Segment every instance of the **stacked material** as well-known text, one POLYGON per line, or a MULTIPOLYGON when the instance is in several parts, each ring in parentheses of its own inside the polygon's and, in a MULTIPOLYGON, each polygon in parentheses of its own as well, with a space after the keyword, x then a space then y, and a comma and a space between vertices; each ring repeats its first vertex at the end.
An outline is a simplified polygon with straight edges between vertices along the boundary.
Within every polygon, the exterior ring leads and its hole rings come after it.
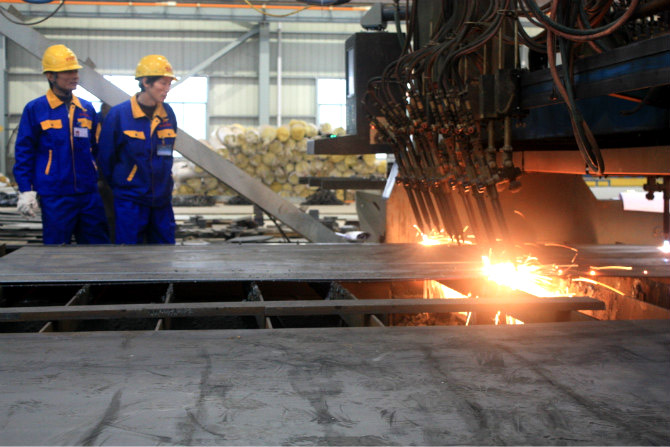
POLYGON ((4 175, 4 174, 0 172, 0 187, 7 187, 12 185, 12 183, 9 178, 4 175))
POLYGON ((15 207, 17 203, 17 194, 16 185, 6 176, 2 173, 0 173, 0 207, 15 207))
MULTIPOLYGON (((384 178, 386 171, 386 161, 376 159, 375 154, 340 156, 307 155, 307 140, 312 139, 344 135, 344 131, 341 127, 334 130, 329 124, 323 124, 319 130, 315 125, 293 119, 288 125, 277 127, 271 126, 247 127, 237 124, 222 126, 214 130, 207 141, 202 141, 208 147, 269 187, 275 192, 284 197, 307 197, 317 189, 300 183, 300 177, 349 177, 384 178)), ((209 195, 218 196, 235 194, 222 183, 190 162, 176 162, 174 166, 175 188, 174 195, 209 195)), ((344 191, 338 191, 338 195, 343 195, 344 191)))

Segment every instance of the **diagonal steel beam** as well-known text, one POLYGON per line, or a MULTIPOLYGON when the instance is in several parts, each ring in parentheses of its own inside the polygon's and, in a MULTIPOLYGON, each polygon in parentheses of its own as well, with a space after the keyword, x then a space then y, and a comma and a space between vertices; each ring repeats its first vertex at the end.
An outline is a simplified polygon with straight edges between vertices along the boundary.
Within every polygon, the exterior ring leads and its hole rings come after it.
MULTIPOLYGON (((269 188, 216 153, 181 129, 179 130, 175 149, 185 157, 270 214, 312 242, 343 242, 336 234, 318 221, 300 210, 291 203, 277 195, 269 188)), ((36 58, 41 59, 43 52, 53 43, 33 28, 13 23, 0 14, 0 32, 20 46, 36 58)), ((120 103, 130 98, 127 94, 107 80, 92 68, 84 64, 79 72, 81 85, 101 100, 112 106, 120 103)), ((85 60, 84 56, 80 54, 80 59, 85 60)))
POLYGON ((223 48, 213 54, 190 70, 180 79, 171 86, 173 88, 182 83, 187 79, 206 68, 214 62, 243 43, 251 37, 259 33, 259 26, 256 25, 246 33, 223 48))
POLYGON ((266 212, 272 215, 312 242, 344 242, 336 234, 318 221, 302 211, 291 203, 279 196, 257 179, 250 176, 245 172, 207 147, 185 132, 181 131, 177 135, 176 149, 187 158, 240 194, 255 203, 266 212))

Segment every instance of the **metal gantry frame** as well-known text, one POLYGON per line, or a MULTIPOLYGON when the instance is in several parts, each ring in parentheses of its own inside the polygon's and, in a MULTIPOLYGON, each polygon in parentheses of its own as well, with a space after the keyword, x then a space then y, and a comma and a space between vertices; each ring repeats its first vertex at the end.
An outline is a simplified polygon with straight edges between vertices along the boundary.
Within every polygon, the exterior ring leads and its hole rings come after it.
POLYGON ((250 30, 207 58, 185 73, 180 79, 173 83, 171 88, 174 88, 185 81, 192 76, 203 71, 213 63, 233 50, 250 38, 259 33, 259 26, 255 25, 250 30))
MULTIPOLYGON (((268 187, 210 149, 184 131, 179 130, 174 148, 187 158, 240 194, 259 206, 267 213, 274 216, 282 222, 312 242, 342 242, 342 239, 320 222, 300 210, 290 202, 277 195, 268 187)), ((15 24, 0 15, 0 32, 23 48, 36 58, 40 59, 44 51, 54 43, 32 28, 15 24)), ((105 103, 113 106, 127 100, 129 96, 85 63, 80 71, 80 84, 105 103)), ((81 60, 93 59, 85 55, 80 55, 81 60)))

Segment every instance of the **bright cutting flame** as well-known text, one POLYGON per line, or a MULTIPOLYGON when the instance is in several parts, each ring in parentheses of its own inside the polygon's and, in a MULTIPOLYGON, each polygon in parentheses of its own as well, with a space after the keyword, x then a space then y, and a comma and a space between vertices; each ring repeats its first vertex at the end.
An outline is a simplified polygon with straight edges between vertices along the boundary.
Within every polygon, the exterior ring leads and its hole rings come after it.
MULTIPOLYGON (((538 297, 574 296, 574 294, 562 289, 557 282, 556 273, 561 271, 555 267, 539 264, 536 258, 528 257, 524 259, 518 259, 516 263, 510 261, 492 262, 488 256, 482 256, 484 275, 491 281, 515 290, 519 290, 538 297)), ((508 325, 524 324, 524 322, 510 315, 504 314, 504 323, 508 325)), ((497 311, 494 320, 495 325, 499 325, 501 321, 501 312, 497 311)))
MULTIPOLYGON (((473 245, 473 242, 469 240, 460 240, 451 236, 446 234, 444 230, 437 232, 439 231, 434 230, 428 235, 424 233, 419 229, 417 225, 414 225, 414 227, 417 231, 417 235, 421 238, 420 245, 473 245)), ((470 235, 466 235, 465 238, 470 238, 470 235)))
MULTIPOLYGON (((423 299, 443 298, 467 298, 469 297, 435 280, 426 280, 424 282, 423 299)), ((466 318, 465 325, 468 326, 471 318, 471 312, 455 312, 466 318)))
POLYGON ((665 240, 661 246, 657 248, 663 253, 666 254, 670 254, 670 242, 669 240, 665 240))
POLYGON ((437 298, 441 299, 450 298, 467 298, 469 297, 437 281, 433 280, 426 280, 424 282, 423 299, 433 299, 437 298))
MULTIPOLYGON (((517 319, 512 316, 505 314, 504 315, 504 324, 509 325, 517 325, 526 324, 522 321, 517 319)), ((496 325, 500 325, 501 323, 501 311, 497 311, 497 312, 494 318, 494 324, 496 325)))
POLYGON ((539 264, 536 258, 527 257, 525 260, 518 260, 515 263, 510 261, 496 262, 492 262, 488 256, 482 256, 483 266, 482 270, 485 276, 490 280, 496 283, 514 290, 519 290, 538 297, 547 297, 574 296, 565 290, 561 290, 560 286, 555 275, 555 271, 551 271, 550 266, 539 264), (550 277, 549 273, 554 273, 550 277))
MULTIPOLYGON (((520 258, 514 263, 510 261, 498 262, 492 262, 488 256, 482 256, 483 266, 482 270, 487 279, 514 290, 519 290, 538 297, 574 296, 575 295, 560 287, 557 273, 562 271, 556 266, 541 265, 535 257, 520 258)), ((424 298, 459 298, 464 296, 458 292, 445 286, 439 282, 431 281, 430 290, 427 294, 424 288, 424 298)), ((423 237, 425 246, 448 242, 441 242, 433 237, 426 236, 415 226, 419 234, 423 237)), ((523 322, 509 315, 504 315, 504 323, 509 324, 523 324, 523 322)), ((469 325, 472 316, 470 311, 461 315, 466 316, 465 326, 469 325)), ((495 324, 499 324, 501 320, 500 311, 495 317, 495 324)))

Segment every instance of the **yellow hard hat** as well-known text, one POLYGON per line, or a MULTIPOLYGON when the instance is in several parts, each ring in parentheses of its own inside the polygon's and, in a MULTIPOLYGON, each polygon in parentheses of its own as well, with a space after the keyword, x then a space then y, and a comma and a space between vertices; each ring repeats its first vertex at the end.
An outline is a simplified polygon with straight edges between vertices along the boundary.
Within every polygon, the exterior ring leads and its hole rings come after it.
POLYGON ((81 69, 82 67, 78 62, 77 58, 74 52, 67 47, 61 44, 48 47, 45 51, 42 59, 43 73, 50 72, 61 72, 81 69))
POLYGON ((155 76, 166 76, 176 80, 172 67, 167 58, 161 55, 147 55, 140 60, 136 68, 135 77, 137 79, 144 77, 155 76))

